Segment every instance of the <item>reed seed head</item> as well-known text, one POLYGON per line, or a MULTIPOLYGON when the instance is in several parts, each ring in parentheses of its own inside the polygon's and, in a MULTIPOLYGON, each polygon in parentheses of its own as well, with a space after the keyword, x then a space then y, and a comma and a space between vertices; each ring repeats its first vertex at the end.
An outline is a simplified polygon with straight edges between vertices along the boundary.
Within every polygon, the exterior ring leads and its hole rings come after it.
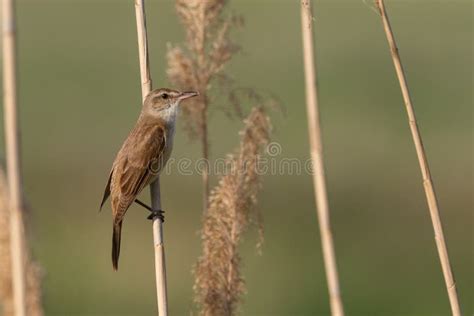
POLYGON ((261 216, 256 207, 257 195, 261 185, 257 164, 260 156, 269 140, 271 125, 263 107, 255 107, 244 121, 244 129, 240 132, 241 140, 240 145, 235 154, 228 157, 226 162, 232 167, 230 172, 224 175, 211 193, 209 201, 209 208, 204 217, 201 235, 203 250, 195 269, 196 280, 194 288, 195 292, 195 300, 200 307, 201 315, 209 316, 236 315, 237 307, 245 291, 244 281, 240 272, 240 266, 241 258, 238 252, 238 248, 242 235, 247 229, 251 223, 256 223, 260 232, 262 229, 261 216))

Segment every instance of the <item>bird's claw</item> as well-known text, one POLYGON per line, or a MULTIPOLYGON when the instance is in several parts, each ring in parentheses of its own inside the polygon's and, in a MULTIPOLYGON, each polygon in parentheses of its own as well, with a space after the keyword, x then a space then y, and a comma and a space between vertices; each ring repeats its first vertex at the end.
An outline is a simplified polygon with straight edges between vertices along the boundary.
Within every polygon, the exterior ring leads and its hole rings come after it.
POLYGON ((147 219, 152 220, 154 220, 156 218, 160 219, 162 223, 163 221, 164 223, 164 211, 160 210, 153 210, 149 216, 147 216, 147 219))

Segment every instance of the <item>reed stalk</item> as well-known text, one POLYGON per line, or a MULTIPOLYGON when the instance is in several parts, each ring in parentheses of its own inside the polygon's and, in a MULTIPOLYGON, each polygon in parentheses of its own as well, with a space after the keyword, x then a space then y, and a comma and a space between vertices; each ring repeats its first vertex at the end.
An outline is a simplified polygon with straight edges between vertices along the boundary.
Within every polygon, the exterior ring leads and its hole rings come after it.
POLYGON ((10 219, 10 237, 12 273, 14 304, 14 311, 16 316, 26 316, 26 306, 25 247, 23 217, 22 187, 21 180, 20 143, 18 120, 17 88, 16 35, 16 28, 14 0, 2 0, 2 11, 3 71, 4 95, 4 110, 6 157, 8 180, 10 219))
POLYGON ((301 13, 303 44, 303 50, 305 74, 306 92, 306 101, 310 144, 312 161, 314 169, 313 173, 314 193, 317 207, 317 211, 321 237, 322 247, 330 300, 331 312, 333 316, 343 316, 344 313, 340 290, 333 240, 331 230, 328 200, 326 189, 325 175, 323 157, 323 151, 317 89, 316 66, 314 62, 312 15, 310 0, 301 0, 301 13))
MULTIPOLYGON (((156 216, 153 220, 153 237, 155 257, 155 272, 157 293, 158 313, 161 316, 168 316, 167 297, 167 288, 166 275, 165 254, 163 236, 163 221, 156 216)), ((137 29, 141 83, 142 97, 143 101, 152 88, 152 82, 150 72, 146 21, 145 0, 135 0, 135 6, 137 29)), ((159 179, 158 178, 150 187, 152 209, 161 209, 161 200, 159 179)))
POLYGON ((431 176, 428 162, 424 148, 420 132, 418 128, 417 121, 412 103, 409 89, 401 60, 396 42, 383 0, 374 0, 381 16, 384 29, 390 49, 391 55, 393 61, 403 97, 408 116, 409 125, 416 151, 421 171, 422 179, 434 231, 435 239, 450 303, 452 315, 457 316, 461 314, 456 286, 450 262, 438 206, 437 198, 431 176))

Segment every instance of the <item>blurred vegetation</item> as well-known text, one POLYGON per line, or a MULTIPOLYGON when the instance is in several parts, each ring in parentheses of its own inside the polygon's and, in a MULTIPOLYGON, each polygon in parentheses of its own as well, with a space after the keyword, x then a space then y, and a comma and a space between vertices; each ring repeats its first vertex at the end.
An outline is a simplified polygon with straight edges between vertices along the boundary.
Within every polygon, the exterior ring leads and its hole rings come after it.
MULTIPOLYGON (((44 287, 46 315, 152 315, 156 310, 151 228, 142 209, 133 206, 125 220, 121 270, 114 274, 110 261, 111 220, 108 208, 100 214, 96 213, 112 160, 139 113, 140 91, 133 1, 47 0, 18 0, 21 121, 26 193, 34 211, 32 218, 35 253, 46 270, 44 287)), ((326 163, 333 225, 343 297, 348 315, 446 315, 450 312, 415 154, 400 93, 380 21, 367 1, 315 1, 315 27, 326 163)), ((473 314, 473 150, 472 130, 473 1, 386 1, 409 81, 442 212, 445 231, 464 314, 473 314)), ((256 255, 252 236, 248 236, 243 252, 248 293, 243 307, 242 315, 329 315, 327 292, 310 175, 266 175, 260 203, 265 219, 266 239, 262 256, 256 255)), ((232 62, 229 71, 239 85, 252 87, 278 95, 285 110, 273 113, 274 139, 283 146, 282 157, 308 158, 299 12, 298 2, 287 0, 264 1, 239 0, 231 3, 232 8, 245 16, 246 26, 234 34, 244 50, 232 62)), ((192 268, 199 253, 201 191, 199 175, 186 176, 175 173, 162 179, 163 206, 167 213, 165 230, 171 315, 188 315, 192 309, 192 268)), ((165 75, 166 43, 182 42, 184 34, 175 14, 172 1, 147 1, 152 71, 155 87, 167 86, 165 75)), ((211 114, 212 158, 221 157, 237 145, 240 122, 230 120, 220 111, 211 114)), ((196 158, 199 154, 198 145, 190 143, 181 129, 177 134, 174 156, 196 158)), ((226 99, 215 97, 221 107, 228 106, 226 99)))

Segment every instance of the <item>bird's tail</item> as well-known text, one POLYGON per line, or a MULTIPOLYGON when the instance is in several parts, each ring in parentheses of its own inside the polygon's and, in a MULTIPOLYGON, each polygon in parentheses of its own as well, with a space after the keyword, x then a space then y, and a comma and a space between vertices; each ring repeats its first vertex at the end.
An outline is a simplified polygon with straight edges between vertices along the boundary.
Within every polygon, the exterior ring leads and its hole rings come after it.
POLYGON ((114 223, 113 227, 112 246, 112 258, 113 268, 116 272, 118 269, 118 264, 120 252, 121 234, 122 225, 122 221, 121 221, 114 223))

